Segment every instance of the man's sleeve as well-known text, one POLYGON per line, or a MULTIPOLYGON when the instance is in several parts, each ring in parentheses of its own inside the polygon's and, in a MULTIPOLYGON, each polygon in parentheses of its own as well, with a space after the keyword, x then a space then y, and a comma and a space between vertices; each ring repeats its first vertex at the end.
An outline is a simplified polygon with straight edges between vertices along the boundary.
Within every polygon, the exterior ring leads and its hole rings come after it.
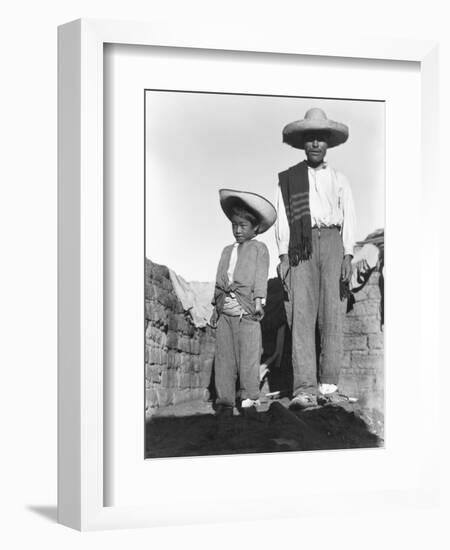
POLYGON ((281 190, 280 185, 278 185, 276 194, 275 205, 277 213, 277 218, 275 224, 275 237, 278 249, 279 255, 288 254, 290 236, 290 232, 283 198, 281 190))
POLYGON ((353 197, 350 185, 346 177, 341 175, 342 179, 343 197, 343 218, 344 216, 342 234, 344 250, 344 255, 354 255, 354 249, 356 234, 356 215, 353 197))
POLYGON ((266 299, 267 293, 267 285, 269 268, 270 258, 267 246, 261 242, 259 244, 256 263, 256 273, 255 277, 254 298, 266 299))

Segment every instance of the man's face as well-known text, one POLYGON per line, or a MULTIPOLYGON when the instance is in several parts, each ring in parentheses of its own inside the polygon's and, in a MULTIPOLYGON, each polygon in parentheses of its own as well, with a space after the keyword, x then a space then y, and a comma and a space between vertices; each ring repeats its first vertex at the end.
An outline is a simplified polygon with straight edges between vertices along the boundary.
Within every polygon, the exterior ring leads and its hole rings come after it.
POLYGON ((304 148, 307 159, 308 164, 313 167, 319 167, 323 162, 328 148, 327 141, 327 137, 326 133, 314 132, 315 133, 306 134, 304 141, 304 148))

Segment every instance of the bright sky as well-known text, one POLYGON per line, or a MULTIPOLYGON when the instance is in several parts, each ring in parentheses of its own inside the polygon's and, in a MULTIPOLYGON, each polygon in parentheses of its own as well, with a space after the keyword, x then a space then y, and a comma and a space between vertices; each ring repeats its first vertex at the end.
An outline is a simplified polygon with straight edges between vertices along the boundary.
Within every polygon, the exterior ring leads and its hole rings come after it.
MULTIPOLYGON (((279 172, 304 159, 304 152, 282 143, 282 128, 291 121, 301 119, 310 107, 317 106, 325 110, 328 118, 348 124, 350 137, 345 144, 327 151, 327 161, 347 176, 353 191, 357 218, 357 240, 364 239, 371 231, 384 226, 385 149, 384 144, 384 103, 360 101, 170 92, 147 91, 146 100, 146 254, 152 261, 167 265, 189 281, 214 281, 218 261, 223 247, 233 242, 231 224, 220 209, 218 189, 227 188, 256 192, 274 202, 279 172)), ((274 276, 279 257, 272 228, 258 238, 267 244, 271 257, 270 277, 274 276)))

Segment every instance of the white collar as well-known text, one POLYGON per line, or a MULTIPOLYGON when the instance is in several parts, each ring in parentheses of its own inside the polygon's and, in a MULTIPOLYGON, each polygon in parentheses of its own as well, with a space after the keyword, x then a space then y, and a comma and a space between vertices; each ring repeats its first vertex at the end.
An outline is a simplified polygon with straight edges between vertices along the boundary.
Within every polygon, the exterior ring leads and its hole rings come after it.
POLYGON ((319 167, 315 168, 312 167, 308 165, 308 169, 313 171, 317 171, 326 169, 328 168, 328 164, 325 160, 319 167))

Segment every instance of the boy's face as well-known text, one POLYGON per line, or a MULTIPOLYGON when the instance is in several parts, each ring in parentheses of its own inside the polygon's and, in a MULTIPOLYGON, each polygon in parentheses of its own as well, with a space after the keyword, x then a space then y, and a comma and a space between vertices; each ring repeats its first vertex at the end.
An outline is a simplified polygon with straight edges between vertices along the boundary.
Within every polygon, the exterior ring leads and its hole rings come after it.
POLYGON ((258 226, 254 226, 250 221, 243 217, 236 214, 234 214, 231 218, 233 234, 235 238, 237 243, 242 243, 251 239, 257 235, 258 226))

